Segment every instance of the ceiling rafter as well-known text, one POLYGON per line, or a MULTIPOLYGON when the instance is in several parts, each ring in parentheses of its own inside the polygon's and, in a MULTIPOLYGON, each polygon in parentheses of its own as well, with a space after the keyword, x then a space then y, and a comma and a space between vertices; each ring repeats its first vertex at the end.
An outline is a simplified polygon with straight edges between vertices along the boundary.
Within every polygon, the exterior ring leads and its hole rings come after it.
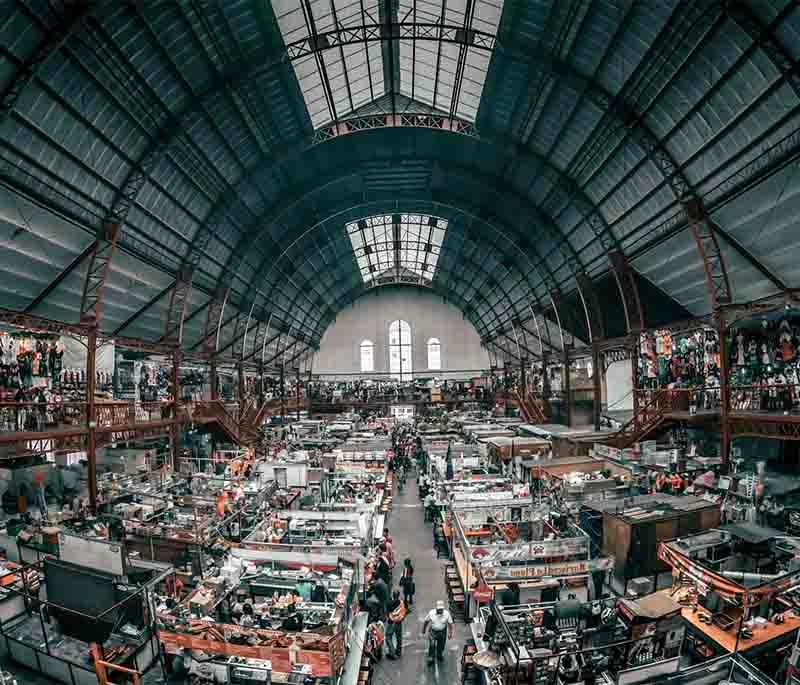
MULTIPOLYGON (((30 84, 38 75, 43 67, 60 49, 69 38, 81 27, 83 19, 89 15, 101 3, 85 1, 64 3, 61 14, 57 16, 54 22, 41 31, 41 39, 18 69, 0 97, 0 126, 5 120, 13 112, 18 102, 30 84)), ((15 3, 17 9, 23 11, 37 23, 43 21, 23 2, 15 3)))

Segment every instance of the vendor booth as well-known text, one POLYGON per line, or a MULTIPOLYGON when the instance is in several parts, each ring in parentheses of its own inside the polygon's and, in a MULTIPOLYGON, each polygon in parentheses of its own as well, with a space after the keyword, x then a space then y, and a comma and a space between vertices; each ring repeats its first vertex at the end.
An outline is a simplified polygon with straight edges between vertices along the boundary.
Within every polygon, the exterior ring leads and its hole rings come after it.
MULTIPOLYGON (((679 671, 682 633, 679 626, 670 625, 676 619, 663 617, 663 609, 657 610, 658 618, 652 618, 641 624, 627 612, 629 608, 610 600, 587 603, 568 600, 559 602, 509 606, 494 605, 481 610, 481 615, 472 625, 478 660, 483 663, 493 663, 502 674, 507 685, 560 685, 568 683, 589 683, 609 685, 627 685, 646 682, 662 682, 669 675, 679 671)), ((672 606, 667 613, 679 611, 680 607, 672 606)))
POLYGON ((231 663, 263 672, 249 677, 265 682, 301 682, 310 677, 321 683, 335 683, 344 666, 347 654, 346 635, 357 612, 359 579, 358 567, 331 555, 275 555, 271 552, 237 550, 231 554, 219 576, 210 578, 178 604, 158 607, 159 636, 170 658, 187 649, 204 655, 205 668, 213 671, 211 678, 218 682, 229 682, 228 669, 231 663))
POLYGON ((683 604, 682 615, 688 629, 688 652, 696 661, 735 651, 741 652, 769 675, 774 673, 782 658, 775 657, 795 641, 800 624, 800 565, 797 560, 800 549, 800 540, 786 537, 776 531, 752 524, 734 524, 662 543, 658 547, 659 558, 671 567, 673 575, 673 587, 670 593, 683 604))
POLYGON ((613 557, 616 561, 610 581, 614 590, 623 596, 628 589, 629 580, 637 579, 636 587, 638 594, 645 594, 665 586, 670 582, 666 572, 670 569, 657 556, 656 543, 718 526, 720 521, 719 506, 698 497, 657 494, 614 500, 596 500, 585 502, 580 514, 581 528, 589 534, 594 544, 601 548, 606 556, 613 557))
POLYGON ((474 616, 479 604, 487 602, 500 591, 505 590, 513 583, 519 588, 521 601, 539 601, 558 598, 560 581, 564 581, 577 596, 592 597, 598 595, 596 583, 589 583, 590 575, 596 572, 602 577, 613 565, 612 558, 592 558, 589 537, 566 516, 552 515, 548 508, 537 508, 530 497, 496 501, 478 506, 454 507, 448 521, 452 529, 452 554, 464 595, 465 615, 474 616))
POLYGON ((382 526, 383 518, 371 510, 360 511, 274 511, 243 541, 244 547, 250 549, 282 551, 299 551, 315 547, 324 548, 328 554, 335 554, 344 558, 355 559, 362 557, 372 542, 382 531, 375 526, 382 526))

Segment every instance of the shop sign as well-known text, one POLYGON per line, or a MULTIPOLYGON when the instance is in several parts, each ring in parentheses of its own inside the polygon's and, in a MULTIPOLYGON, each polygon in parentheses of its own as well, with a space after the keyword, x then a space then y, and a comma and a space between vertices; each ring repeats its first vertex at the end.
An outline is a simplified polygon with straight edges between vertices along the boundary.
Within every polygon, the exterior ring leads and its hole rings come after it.
POLYGON ((523 560, 588 554, 589 548, 588 538, 584 537, 537 541, 526 543, 520 543, 513 545, 501 545, 475 548, 470 552, 472 561, 480 563, 510 561, 523 561, 523 560))
POLYGON ((482 568, 481 572, 486 580, 512 580, 550 578, 558 578, 588 574, 595 571, 605 571, 613 568, 614 562, 613 558, 598 558, 590 560, 549 564, 518 566, 497 566, 490 568, 482 568))
POLYGON ((612 448, 606 444, 595 443, 593 448, 595 456, 610 457, 610 452, 612 448))

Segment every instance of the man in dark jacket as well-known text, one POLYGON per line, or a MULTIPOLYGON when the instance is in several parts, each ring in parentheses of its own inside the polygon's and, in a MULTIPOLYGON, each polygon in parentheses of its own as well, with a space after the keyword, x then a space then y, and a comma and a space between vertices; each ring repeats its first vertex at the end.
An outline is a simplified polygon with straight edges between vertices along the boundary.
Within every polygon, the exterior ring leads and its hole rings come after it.
POLYGON ((389 600, 389 588, 388 586, 382 577, 378 577, 372 585, 372 591, 379 601, 381 608, 380 619, 384 620, 386 613, 389 600))

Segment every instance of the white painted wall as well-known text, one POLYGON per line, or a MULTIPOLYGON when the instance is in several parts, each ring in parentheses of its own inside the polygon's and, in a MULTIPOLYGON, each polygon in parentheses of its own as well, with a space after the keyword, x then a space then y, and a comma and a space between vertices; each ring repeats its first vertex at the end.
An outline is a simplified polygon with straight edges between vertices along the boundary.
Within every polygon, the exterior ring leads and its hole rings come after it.
MULTIPOLYGON (((336 319, 324 333, 319 350, 313 361, 313 374, 360 373, 360 356, 359 347, 362 340, 369 339, 375 344, 374 361, 376 373, 389 373, 388 330, 391 322, 401 318, 410 324, 412 332, 413 371, 415 375, 447 377, 447 371, 488 370, 490 365, 488 354, 481 344, 476 330, 457 308, 433 293, 422 289, 385 286, 371 291, 340 312, 336 319), (442 372, 427 371, 427 341, 432 337, 438 338, 441 344, 442 372)), ((461 378, 465 374, 453 374, 461 378)))
POLYGON ((606 376, 607 400, 607 410, 632 410, 633 408, 631 369, 631 362, 627 360, 612 363, 609 367, 606 376))

